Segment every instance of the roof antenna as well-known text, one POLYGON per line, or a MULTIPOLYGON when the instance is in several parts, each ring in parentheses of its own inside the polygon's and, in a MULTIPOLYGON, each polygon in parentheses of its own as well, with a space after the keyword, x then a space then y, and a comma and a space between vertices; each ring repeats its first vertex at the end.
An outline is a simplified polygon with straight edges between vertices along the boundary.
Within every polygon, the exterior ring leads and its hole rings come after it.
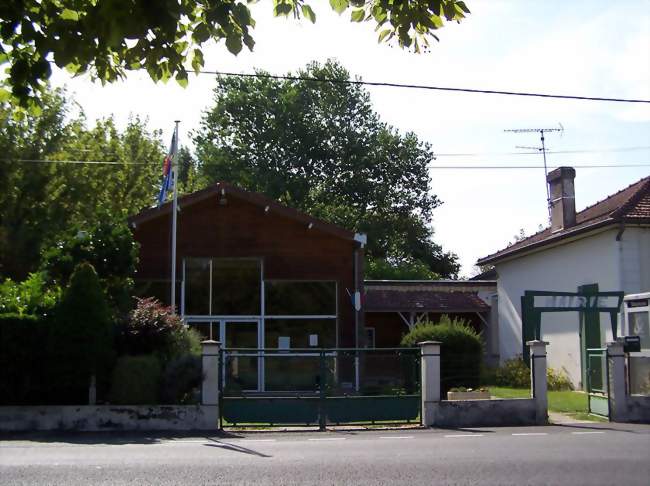
POLYGON ((564 126, 558 122, 559 128, 536 128, 514 129, 507 129, 503 132, 518 133, 526 133, 537 132, 540 134, 541 146, 532 147, 528 146, 516 146, 516 148, 523 149, 535 150, 542 153, 544 166, 546 191, 547 193, 547 203, 549 222, 551 221, 551 211, 552 207, 549 187, 546 178, 548 174, 546 156, 547 150, 545 146, 545 138, 544 134, 547 132, 558 132, 562 135, 564 131, 564 126))

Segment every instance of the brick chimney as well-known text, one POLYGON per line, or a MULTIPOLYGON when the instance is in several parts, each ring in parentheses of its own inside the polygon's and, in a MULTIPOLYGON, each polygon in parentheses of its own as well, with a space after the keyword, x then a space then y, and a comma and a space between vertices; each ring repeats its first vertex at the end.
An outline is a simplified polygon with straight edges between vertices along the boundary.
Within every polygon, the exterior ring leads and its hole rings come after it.
POLYGON ((551 222, 551 231, 554 233, 571 227, 576 224, 575 195, 574 187, 575 171, 572 167, 560 167, 550 172, 547 176, 547 183, 549 184, 550 192, 551 222))

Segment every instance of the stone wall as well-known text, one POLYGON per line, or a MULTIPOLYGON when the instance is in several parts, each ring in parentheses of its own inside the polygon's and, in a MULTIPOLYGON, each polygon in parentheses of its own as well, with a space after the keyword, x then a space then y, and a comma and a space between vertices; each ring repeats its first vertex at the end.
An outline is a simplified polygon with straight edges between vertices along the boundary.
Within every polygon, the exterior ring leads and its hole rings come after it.
POLYGON ((454 401, 440 401, 434 408, 434 426, 441 427, 467 427, 512 426, 535 425, 537 421, 536 403, 534 399, 515 399, 472 400, 454 401))
POLYGON ((174 430, 178 431, 197 430, 215 430, 218 426, 218 407, 201 405, 173 406, 127 406, 103 405, 100 406, 10 406, 0 407, 0 432, 59 430, 90 431, 99 431, 174 430))
POLYGON ((627 421, 631 422, 646 423, 650 423, 650 396, 641 396, 633 395, 627 397, 627 421))

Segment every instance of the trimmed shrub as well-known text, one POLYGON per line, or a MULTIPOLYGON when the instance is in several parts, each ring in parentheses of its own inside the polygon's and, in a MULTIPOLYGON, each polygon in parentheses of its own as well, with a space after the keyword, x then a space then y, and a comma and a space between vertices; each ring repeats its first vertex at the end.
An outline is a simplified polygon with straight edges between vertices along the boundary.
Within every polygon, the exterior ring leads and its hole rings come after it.
POLYGON ((180 317, 172 313, 170 308, 164 306, 154 298, 148 298, 140 299, 136 298, 136 307, 130 314, 119 330, 118 339, 118 348, 121 354, 138 355, 155 353, 163 364, 167 363, 173 358, 187 354, 200 354, 200 337, 196 332, 186 328, 180 317))
POLYGON ((412 347, 423 341, 441 341, 441 385, 443 394, 453 387, 460 387, 475 388, 479 386, 483 347, 480 335, 462 319, 451 319, 443 314, 439 323, 435 324, 428 322, 419 324, 403 337, 401 344, 405 346, 412 347))
POLYGON ((121 405, 130 405, 153 404, 158 403, 158 393, 161 376, 161 368, 159 360, 153 355, 143 355, 139 356, 123 356, 118 359, 112 374, 112 385, 108 397, 110 403, 121 405))
POLYGON ((113 326, 108 305, 96 272, 90 263, 82 263, 76 267, 57 310, 52 331, 52 343, 54 358, 52 364, 56 377, 63 392, 64 403, 78 404, 87 402, 89 384, 91 376, 95 375, 97 379, 98 398, 102 396, 107 389, 114 358, 113 342, 113 326))
POLYGON ((202 362, 200 356, 186 355, 174 359, 168 364, 164 371, 161 382, 160 395, 162 403, 179 404, 185 404, 198 403, 203 375, 202 374, 202 362))

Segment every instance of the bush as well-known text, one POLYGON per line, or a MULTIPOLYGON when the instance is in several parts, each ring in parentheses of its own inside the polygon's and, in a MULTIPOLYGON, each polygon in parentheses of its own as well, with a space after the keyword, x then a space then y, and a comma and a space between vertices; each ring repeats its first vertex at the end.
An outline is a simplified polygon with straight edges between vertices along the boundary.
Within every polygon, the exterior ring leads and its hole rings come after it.
POLYGON ((47 289, 45 273, 31 273, 25 281, 21 282, 15 282, 8 278, 4 282, 0 283, 0 314, 13 313, 20 315, 37 314, 45 314, 50 312, 59 301, 61 294, 61 290, 57 285, 47 289))
POLYGON ((153 298, 136 299, 136 308, 131 312, 119 331, 118 346, 121 354, 138 355, 155 353, 163 364, 168 363, 173 358, 188 354, 200 354, 200 337, 196 332, 186 328, 180 317, 172 313, 170 308, 163 306, 160 302, 153 298))
POLYGON ((108 396, 109 402, 113 404, 125 405, 158 404, 158 393, 161 376, 161 368, 159 360, 153 355, 142 355, 140 356, 123 356, 118 359, 112 374, 112 385, 108 396))
POLYGON ((451 319, 443 314, 439 323, 435 324, 428 322, 416 325, 410 332, 403 337, 401 345, 412 347, 423 341, 441 341, 441 381, 443 394, 453 387, 462 387, 475 388, 479 386, 483 347, 480 335, 462 319, 451 319))
POLYGON ((496 385, 501 386, 519 388, 525 388, 530 387, 530 370, 521 356, 519 356, 505 361, 496 371, 496 385))
POLYGON ((199 390, 203 379, 201 356, 186 355, 174 359, 168 364, 162 376, 160 394, 162 403, 183 404, 197 403, 200 395, 199 390))
MULTIPOLYGON (((495 385, 516 388, 530 388, 530 369, 526 364, 522 357, 518 357, 507 360, 496 370, 495 385)), ((547 388, 554 391, 563 390, 572 390, 573 386, 569 378, 565 372, 548 367, 547 370, 547 388)))
POLYGON ((52 330, 52 343, 54 358, 51 364, 55 369, 57 378, 70 403, 87 403, 88 387, 91 375, 96 375, 99 398, 107 389, 114 358, 113 342, 113 324, 108 306, 96 272, 91 264, 83 263, 78 265, 71 277, 69 286, 65 290, 62 300, 56 311, 55 320, 52 330))
POLYGON ((573 390, 573 385, 566 373, 560 370, 556 370, 549 367, 547 370, 547 386, 549 390, 557 391, 566 390, 573 390))

